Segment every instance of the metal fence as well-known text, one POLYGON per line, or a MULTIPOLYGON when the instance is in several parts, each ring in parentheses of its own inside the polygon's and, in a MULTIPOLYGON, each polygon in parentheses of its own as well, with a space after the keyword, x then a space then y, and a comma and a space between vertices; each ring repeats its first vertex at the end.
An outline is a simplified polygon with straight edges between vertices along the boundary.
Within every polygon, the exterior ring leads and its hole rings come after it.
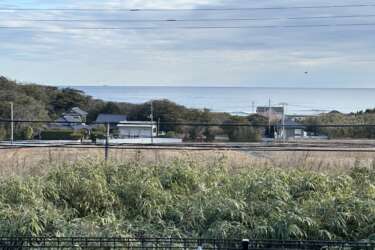
POLYGON ((169 238, 84 238, 78 237, 68 238, 46 237, 0 237, 0 249, 8 250, 19 249, 109 249, 153 249, 157 250, 161 249, 170 250, 174 249, 195 250, 232 250, 252 250, 271 249, 318 250, 322 249, 333 250, 375 250, 375 243, 365 242, 333 241, 287 241, 265 240, 231 240, 209 239, 191 239, 169 238))

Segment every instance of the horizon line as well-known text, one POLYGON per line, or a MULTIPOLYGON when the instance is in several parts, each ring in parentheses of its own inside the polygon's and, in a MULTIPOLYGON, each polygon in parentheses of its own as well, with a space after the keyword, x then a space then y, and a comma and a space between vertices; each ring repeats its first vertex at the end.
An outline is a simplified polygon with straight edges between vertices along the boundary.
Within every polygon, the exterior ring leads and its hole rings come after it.
POLYGON ((193 85, 146 85, 148 84, 142 85, 130 85, 108 84, 94 84, 90 85, 80 84, 75 85, 75 84, 71 85, 58 84, 54 85, 50 85, 50 86, 61 87, 70 87, 74 88, 75 87, 157 87, 180 88, 252 88, 275 89, 375 89, 375 87, 318 87, 320 86, 314 87, 310 87, 290 86, 243 86, 235 85, 237 86, 223 85, 205 85, 201 86, 193 85))

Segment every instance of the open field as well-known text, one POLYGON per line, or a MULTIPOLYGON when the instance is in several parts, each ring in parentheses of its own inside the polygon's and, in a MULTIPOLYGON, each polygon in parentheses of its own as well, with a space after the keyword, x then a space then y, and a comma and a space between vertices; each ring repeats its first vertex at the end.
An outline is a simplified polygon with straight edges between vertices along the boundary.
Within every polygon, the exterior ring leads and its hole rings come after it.
MULTIPOLYGON (((165 164, 176 159, 193 160, 206 165, 210 165, 221 162, 234 169, 243 167, 260 168, 270 168, 274 167, 288 169, 300 169, 317 171, 327 173, 344 173, 355 167, 361 167, 370 168, 375 166, 375 153, 367 152, 295 152, 291 151, 283 152, 278 152, 248 151, 244 152, 231 150, 217 151, 162 150, 142 150, 113 148, 109 152, 109 162, 118 163, 138 162, 144 164, 165 164)), ((22 148, 4 149, 0 150, 0 173, 1 177, 14 176, 42 175, 49 169, 54 167, 78 162, 99 161, 104 161, 104 149, 100 148, 49 148, 42 147, 38 148, 22 148)))

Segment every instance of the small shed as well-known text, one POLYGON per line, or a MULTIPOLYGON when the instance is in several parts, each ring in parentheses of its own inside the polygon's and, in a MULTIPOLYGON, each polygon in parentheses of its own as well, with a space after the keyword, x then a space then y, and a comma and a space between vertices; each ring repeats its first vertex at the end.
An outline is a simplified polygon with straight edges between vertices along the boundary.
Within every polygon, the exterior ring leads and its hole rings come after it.
POLYGON ((147 138, 156 137, 157 135, 157 127, 156 123, 152 122, 144 121, 131 121, 133 122, 129 122, 121 123, 117 125, 119 132, 119 138, 147 138))

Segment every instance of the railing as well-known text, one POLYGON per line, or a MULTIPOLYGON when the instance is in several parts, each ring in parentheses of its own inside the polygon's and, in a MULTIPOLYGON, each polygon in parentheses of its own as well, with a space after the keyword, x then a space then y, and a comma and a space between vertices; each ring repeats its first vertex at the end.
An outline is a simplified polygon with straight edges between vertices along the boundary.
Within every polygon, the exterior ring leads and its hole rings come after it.
POLYGON ((328 250, 332 249, 339 250, 375 250, 375 242, 360 242, 338 241, 289 241, 267 240, 232 240, 210 239, 191 239, 169 238, 105 238, 65 237, 0 237, 0 249, 8 250, 19 249, 135 249, 153 249, 157 250, 161 249, 170 250, 174 249, 193 250, 243 250, 270 249, 317 250, 324 249, 328 250))

